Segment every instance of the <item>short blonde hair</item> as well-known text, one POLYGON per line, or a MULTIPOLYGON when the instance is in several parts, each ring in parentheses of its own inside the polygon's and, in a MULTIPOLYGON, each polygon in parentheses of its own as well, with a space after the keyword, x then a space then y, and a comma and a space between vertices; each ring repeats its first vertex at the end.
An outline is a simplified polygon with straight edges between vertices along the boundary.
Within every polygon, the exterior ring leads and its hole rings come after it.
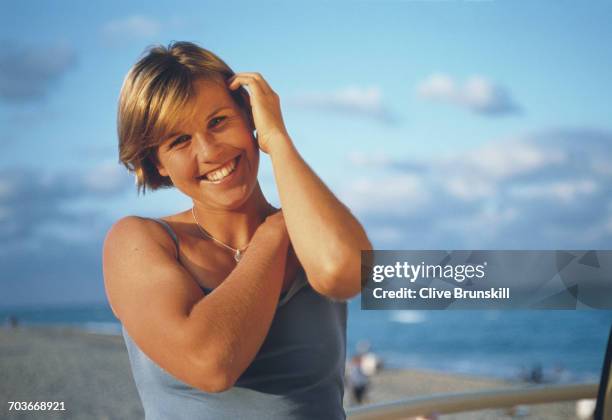
MULTIPOLYGON (((193 43, 181 41, 171 43, 166 47, 159 45, 150 46, 145 50, 144 55, 129 71, 124 80, 119 99, 117 118, 117 126, 119 145, 119 160, 127 169, 135 174, 138 193, 145 193, 147 188, 153 190, 172 187, 172 182, 169 177, 160 175, 157 169, 157 149, 164 137, 172 131, 186 116, 183 111, 188 103, 196 97, 195 82, 199 80, 225 81, 235 74, 227 64, 213 53, 193 43)), ((247 93, 242 87, 235 91, 229 91, 232 97, 239 107, 250 115, 247 93)))

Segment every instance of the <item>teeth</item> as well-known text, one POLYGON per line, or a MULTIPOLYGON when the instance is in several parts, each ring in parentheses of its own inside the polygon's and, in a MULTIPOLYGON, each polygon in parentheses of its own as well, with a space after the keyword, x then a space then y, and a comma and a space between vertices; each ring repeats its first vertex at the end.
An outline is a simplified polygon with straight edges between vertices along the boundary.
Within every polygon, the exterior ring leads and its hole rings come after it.
POLYGON ((222 167, 212 172, 206 173, 206 178, 211 181, 220 181, 228 175, 235 169, 236 165, 236 160, 235 158, 222 167))

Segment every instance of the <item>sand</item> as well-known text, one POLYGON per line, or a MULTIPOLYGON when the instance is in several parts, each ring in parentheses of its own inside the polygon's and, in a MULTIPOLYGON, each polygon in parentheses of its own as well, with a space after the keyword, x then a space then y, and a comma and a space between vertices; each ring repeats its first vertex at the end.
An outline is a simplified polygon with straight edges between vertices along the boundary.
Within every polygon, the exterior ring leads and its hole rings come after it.
POLYGON ((20 328, 16 330, 0 330, 0 401, 3 405, 0 411, 0 418, 7 419, 20 418, 97 419, 143 419, 144 413, 131 374, 127 353, 122 337, 93 334, 65 328, 20 328), (9 412, 7 401, 63 401, 67 411, 9 412))
MULTIPOLYGON (((14 330, 0 327, 0 419, 46 419, 50 418, 87 420, 134 419, 144 419, 144 413, 134 384, 124 343, 121 336, 90 333, 75 329, 56 327, 20 327, 14 330), (56 401, 64 403, 65 411, 8 411, 8 401, 56 401)), ((365 403, 374 403, 437 393, 460 392, 471 390, 487 390, 518 385, 504 381, 428 371, 402 370, 386 370, 372 377, 372 387, 365 403)), ((528 415, 520 418, 531 419, 575 419, 575 402, 530 406, 528 415)), ((439 419, 512 419, 504 410, 488 411, 443 416, 439 419)), ((348 408, 352 405, 347 391, 344 405, 348 408)))
MULTIPOLYGON (((387 402, 410 398, 426 396, 435 394, 462 393, 471 391, 515 388, 526 385, 521 383, 485 378, 420 370, 387 370, 376 374, 371 380, 371 390, 365 399, 364 404, 387 402)), ((551 404, 540 404, 520 407, 519 410, 527 410, 524 416, 512 416, 508 409, 490 410, 484 410, 444 415, 439 416, 439 420, 452 420, 519 419, 540 420, 561 419, 576 419, 575 402, 570 401, 551 404)), ((345 407, 349 409, 353 407, 347 391, 345 398, 345 407)))

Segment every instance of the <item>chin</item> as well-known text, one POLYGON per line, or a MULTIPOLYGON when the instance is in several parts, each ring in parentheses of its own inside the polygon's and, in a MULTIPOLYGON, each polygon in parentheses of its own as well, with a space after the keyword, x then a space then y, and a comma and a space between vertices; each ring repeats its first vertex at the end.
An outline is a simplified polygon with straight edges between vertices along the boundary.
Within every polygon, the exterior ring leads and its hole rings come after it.
MULTIPOLYGON (((215 196, 208 199, 205 198, 203 201, 209 203, 215 207, 222 209, 231 210, 238 210, 244 206, 249 200, 254 190, 253 186, 247 190, 237 191, 228 192, 227 194, 223 194, 223 197, 215 196)), ((246 185, 244 188, 246 189, 246 185)))

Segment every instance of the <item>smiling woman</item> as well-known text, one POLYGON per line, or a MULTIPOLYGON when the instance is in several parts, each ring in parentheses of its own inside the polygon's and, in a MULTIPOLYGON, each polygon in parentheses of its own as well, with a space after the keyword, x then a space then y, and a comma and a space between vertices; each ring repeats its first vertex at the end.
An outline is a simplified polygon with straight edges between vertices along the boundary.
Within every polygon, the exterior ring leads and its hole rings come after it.
POLYGON ((103 260, 105 288, 111 307, 121 324, 136 385, 148 419, 201 419, 210 418, 279 419, 346 418, 342 404, 346 338, 347 300, 360 291, 360 250, 372 248, 363 228, 302 159, 286 131, 281 115, 279 98, 259 73, 235 73, 214 54, 194 44, 180 41, 167 47, 153 46, 128 72, 119 99, 118 124, 120 162, 135 173, 139 190, 175 187, 193 201, 192 208, 161 218, 126 216, 115 223, 105 238, 103 260), (273 207, 264 197, 257 178, 260 150, 271 158, 283 211, 273 207))
MULTIPOLYGON (((197 200, 200 207, 211 209, 235 209, 242 206, 257 187, 257 174, 259 163, 258 145, 253 136, 253 128, 245 112, 234 101, 227 86, 222 82, 211 80, 199 80, 194 82, 194 101, 184 107, 190 117, 177 124, 176 132, 158 146, 156 154, 151 154, 158 173, 162 176, 170 178, 174 186, 185 194, 197 200)), ((257 196, 259 201, 264 202, 263 196, 258 191, 257 196)))

